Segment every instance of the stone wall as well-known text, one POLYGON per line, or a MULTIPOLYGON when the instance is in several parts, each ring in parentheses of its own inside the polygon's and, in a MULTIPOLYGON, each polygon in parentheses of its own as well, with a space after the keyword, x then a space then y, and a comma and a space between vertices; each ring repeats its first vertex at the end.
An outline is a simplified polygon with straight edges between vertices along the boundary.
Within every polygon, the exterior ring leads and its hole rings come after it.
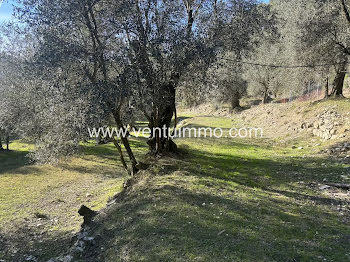
POLYGON ((313 126, 313 134, 316 136, 320 137, 325 140, 334 139, 339 138, 340 132, 340 128, 344 125, 343 121, 342 116, 335 111, 330 110, 332 111, 325 111, 321 114, 317 116, 317 120, 315 122, 313 126))

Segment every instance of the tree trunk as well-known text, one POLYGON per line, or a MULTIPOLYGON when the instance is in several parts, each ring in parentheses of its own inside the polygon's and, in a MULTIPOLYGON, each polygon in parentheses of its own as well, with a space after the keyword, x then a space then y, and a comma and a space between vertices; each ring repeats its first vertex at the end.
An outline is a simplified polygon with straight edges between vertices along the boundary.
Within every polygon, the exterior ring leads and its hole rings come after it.
POLYGON ((237 110, 241 109, 240 102, 240 97, 238 93, 237 92, 233 94, 231 100, 231 110, 237 110))
POLYGON ((324 99, 328 99, 329 97, 329 79, 327 76, 326 81, 325 90, 325 94, 324 99))
POLYGON ((337 72, 333 83, 333 87, 331 95, 335 97, 343 97, 343 90, 344 82, 346 74, 346 66, 344 63, 339 70, 337 72))
MULTIPOLYGON (((133 175, 137 173, 139 171, 137 167, 136 168, 137 164, 138 164, 136 159, 131 148, 129 141, 127 137, 121 136, 120 139, 122 142, 127 152, 129 158, 131 162, 132 166, 131 174, 133 175)), ((114 116, 118 129, 123 130, 122 134, 123 133, 124 133, 126 129, 125 128, 121 120, 120 113, 119 109, 117 112, 115 112, 114 116)))
POLYGON ((267 91, 265 92, 264 93, 263 100, 263 104, 267 104, 269 100, 269 96, 267 91))
POLYGON ((9 144, 10 142, 9 135, 7 135, 6 140, 6 150, 9 150, 9 144))
POLYGON ((116 139, 113 139, 113 142, 118 151, 120 155, 120 159, 122 163, 123 166, 127 172, 130 176, 132 175, 126 163, 123 153, 122 149, 119 143, 116 139))
POLYGON ((0 135, 0 151, 4 150, 3 147, 1 137, 0 135))
MULTIPOLYGON (((134 155, 129 142, 128 137, 121 136, 120 139, 126 150, 132 165, 132 168, 130 172, 127 172, 132 175, 136 174, 139 170, 137 167, 138 162, 137 161, 134 155)), ((123 124, 121 117, 121 109, 124 102, 124 99, 122 98, 119 104, 115 110, 113 112, 113 116, 117 125, 117 129, 122 130, 121 134, 126 133, 128 134, 124 125, 123 124)), ((119 151, 119 147, 115 144, 115 145, 119 151)), ((123 164, 124 166, 125 162, 125 160, 123 164)))
POLYGON ((147 143, 149 145, 151 153, 158 154, 164 152, 176 152, 177 146, 171 138, 171 133, 170 131, 172 119, 176 111, 176 102, 175 97, 176 87, 178 80, 178 75, 174 74, 171 81, 166 85, 162 86, 156 100, 159 100, 155 103, 148 126, 151 130, 151 135, 147 143))

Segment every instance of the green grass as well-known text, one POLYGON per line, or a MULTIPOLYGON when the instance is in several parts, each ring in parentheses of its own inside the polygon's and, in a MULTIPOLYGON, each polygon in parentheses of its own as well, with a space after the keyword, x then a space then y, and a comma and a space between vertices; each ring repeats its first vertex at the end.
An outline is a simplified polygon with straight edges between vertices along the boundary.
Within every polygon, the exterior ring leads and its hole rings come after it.
MULTIPOLYGON (((173 158, 165 156, 154 164, 149 170, 140 173, 133 188, 117 196, 115 204, 99 216, 93 233, 97 241, 94 251, 79 261, 172 261, 239 261, 243 262, 266 261, 350 261, 350 232, 349 195, 337 189, 323 191, 318 188, 325 180, 331 182, 347 182, 350 177, 350 166, 336 163, 322 155, 317 155, 314 147, 306 147, 302 150, 292 149, 291 144, 281 144, 269 139, 214 139, 206 138, 190 139, 176 139, 181 153, 173 158)), ((84 154, 58 166, 38 166, 28 165, 25 155, 29 146, 17 142, 12 153, 0 155, 5 164, 0 167, 0 235, 4 235, 7 242, 0 237, 0 246, 13 241, 18 248, 22 242, 13 234, 44 234, 44 238, 34 239, 25 252, 44 259, 57 255, 61 249, 49 248, 56 242, 66 248, 68 240, 77 229, 81 221, 76 212, 81 204, 85 204, 97 210, 104 207, 108 199, 120 190, 124 176, 116 151, 111 145, 96 146, 84 143, 84 154), (57 222, 35 220, 35 212, 46 215, 57 222), (18 226, 29 218, 25 228, 18 226), (37 227, 38 222, 44 225, 37 227)), ((199 127, 203 126, 231 128, 236 120, 226 118, 180 114, 185 126, 199 127)), ((146 153, 145 141, 132 141, 133 147, 139 157, 146 153)))
MULTIPOLYGON (((26 155, 33 149, 32 145, 16 141, 11 144, 11 152, 0 152, 0 248, 5 246, 6 254, 0 249, 0 259, 6 258, 10 261, 21 261, 23 254, 36 253, 36 257, 44 261, 60 251, 70 246, 70 239, 74 233, 78 231, 83 219, 76 213, 82 204, 86 205, 93 209, 98 210, 104 208, 109 199, 122 190, 122 185, 126 177, 125 171, 121 167, 117 150, 111 144, 107 145, 96 146, 92 143, 83 144, 81 155, 62 162, 55 166, 49 165, 33 165, 26 155), (49 219, 38 219, 36 214, 43 214, 49 219), (11 258, 9 250, 16 251, 16 255, 11 258), (54 246, 51 241, 59 243, 54 246)), ((132 141, 133 145, 137 154, 141 153, 140 142, 132 141)))
MULTIPOLYGON (((227 139, 185 139, 177 141, 182 151, 182 155, 175 159, 165 158, 145 174, 131 192, 118 198, 116 206, 105 215, 100 217, 100 225, 95 234, 108 235, 98 244, 105 249, 98 261, 336 261, 350 261, 349 242, 350 234, 348 200, 345 193, 338 190, 331 191, 339 196, 343 193, 345 197, 334 197, 329 191, 320 191, 318 183, 322 184, 324 179, 333 182, 343 181, 342 176, 349 175, 350 170, 349 166, 338 164, 318 156, 303 157, 309 150, 292 150, 291 148, 272 146, 264 140, 256 140, 252 141, 227 139)), ((197 117, 194 121, 196 125, 207 125, 209 118, 205 118, 205 122, 200 122, 197 117)), ((212 118, 211 125, 222 124, 223 119, 212 118)), ((192 124, 191 119, 187 119, 188 125, 192 124)))

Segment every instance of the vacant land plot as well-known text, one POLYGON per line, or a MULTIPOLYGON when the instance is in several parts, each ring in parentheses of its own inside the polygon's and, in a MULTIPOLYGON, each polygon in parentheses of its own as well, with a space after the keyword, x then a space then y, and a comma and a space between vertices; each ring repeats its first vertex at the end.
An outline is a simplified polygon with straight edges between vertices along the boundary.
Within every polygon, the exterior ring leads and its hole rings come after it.
MULTIPOLYGON (((115 203, 97 217, 97 227, 92 231, 97 243, 92 251, 81 257, 81 261, 350 261, 350 231, 349 194, 341 189, 321 187, 326 183, 346 183, 350 178, 350 166, 332 161, 325 155, 316 154, 324 145, 315 143, 304 137, 289 143, 309 143, 309 145, 299 149, 271 139, 193 138, 176 140, 181 154, 155 161, 150 169, 139 174, 133 187, 117 197, 115 203)), ((49 165, 41 166, 31 165, 25 156, 32 145, 17 142, 11 146, 13 151, 0 154, 0 235, 1 259, 8 261, 22 261, 30 254, 42 261, 59 255, 72 244, 71 238, 79 229, 82 220, 76 212, 82 203, 96 210, 103 208, 111 197, 122 190, 122 184, 126 177, 118 161, 117 151, 110 145, 84 144, 81 156, 73 158, 55 166, 49 165)), ((229 128, 234 122, 229 118, 184 114, 183 126, 205 126, 229 128)), ((146 152, 145 143, 133 140, 133 146, 140 156, 146 152)))

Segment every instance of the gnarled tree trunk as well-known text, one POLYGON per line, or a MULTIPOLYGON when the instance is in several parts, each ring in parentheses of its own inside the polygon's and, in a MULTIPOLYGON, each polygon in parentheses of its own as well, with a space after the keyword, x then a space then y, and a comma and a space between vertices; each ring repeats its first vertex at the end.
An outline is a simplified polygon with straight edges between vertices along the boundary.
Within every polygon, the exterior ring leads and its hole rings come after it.
POLYGON ((341 65, 341 66, 337 71, 333 84, 333 88, 331 94, 331 96, 338 97, 343 97, 343 90, 344 82, 346 74, 346 65, 345 63, 341 65))
POLYGON ((240 105, 240 96, 239 92, 234 92, 231 99, 231 110, 238 110, 242 108, 240 105))
POLYGON ((268 92, 266 92, 268 91, 264 92, 263 99, 263 104, 265 104, 269 103, 271 99, 268 92))
POLYGON ((179 78, 178 74, 173 74, 169 83, 161 87, 157 96, 158 100, 154 105, 153 109, 148 126, 151 130, 151 135, 147 143, 149 145, 151 153, 158 154, 164 152, 174 152, 177 150, 177 146, 171 138, 171 134, 170 129, 172 120, 175 114, 176 119, 176 103, 175 97, 176 93, 176 88, 179 78))

